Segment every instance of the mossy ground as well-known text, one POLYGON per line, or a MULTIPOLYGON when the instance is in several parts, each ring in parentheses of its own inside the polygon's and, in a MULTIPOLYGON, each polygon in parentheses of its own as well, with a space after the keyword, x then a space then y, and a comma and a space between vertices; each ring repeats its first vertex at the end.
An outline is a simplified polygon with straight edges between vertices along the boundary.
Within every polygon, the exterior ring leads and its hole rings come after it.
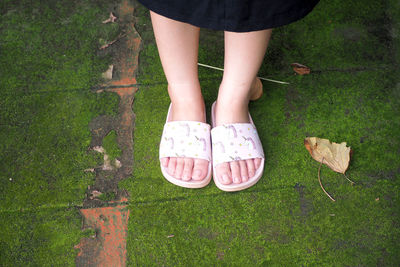
MULTIPOLYGON (((399 266, 399 243, 400 111, 399 63, 400 59, 400 5, 394 1, 365 1, 322 1, 305 20, 274 30, 260 76, 287 81, 290 86, 264 82, 264 96, 249 106, 264 146, 266 161, 264 176, 253 188, 237 193, 220 192, 212 182, 204 189, 192 190, 174 186, 161 177, 158 160, 158 145, 169 102, 165 81, 147 11, 137 4, 137 28, 143 40, 138 81, 141 85, 135 97, 134 174, 119 184, 130 192, 130 214, 128 244, 128 266, 167 265, 231 265, 240 266, 265 265, 295 266, 303 265, 340 266, 399 266), (325 187, 338 201, 332 202, 322 193, 317 180, 318 163, 311 158, 302 144, 305 136, 318 136, 338 142, 344 141, 355 150, 347 174, 356 183, 353 187, 340 175, 323 166, 321 172, 325 187), (312 73, 306 76, 293 75, 290 65, 295 61, 311 67, 312 73)), ((6 1, 0 3, 0 257, 3 266, 72 266, 77 252, 73 248, 81 238, 94 233, 81 231, 81 219, 77 210, 83 201, 85 190, 94 180, 94 174, 82 170, 102 164, 102 154, 87 151, 90 141, 89 121, 101 114, 116 114, 118 107, 118 96, 110 93, 96 94, 89 90, 101 82, 101 73, 107 69, 110 59, 95 53, 99 47, 119 34, 116 25, 102 25, 101 21, 108 17, 110 3, 106 1, 6 1)), ((199 62, 223 67, 223 33, 205 30, 201 34, 199 62)), ((200 68, 199 73, 208 111, 216 97, 221 75, 218 71, 200 68)), ((118 158, 120 153, 112 132, 103 143, 111 158, 118 158)), ((115 196, 104 196, 108 201, 115 196)))
MULTIPOLYGON (((264 177, 254 187, 239 193, 227 193, 219 191, 212 181, 205 189, 194 190, 177 187, 163 179, 158 166, 158 145, 169 103, 165 81, 146 10, 139 8, 137 27, 144 43, 140 58, 139 89, 135 99, 134 110, 136 116, 134 178, 120 183, 131 192, 128 249, 129 265, 176 265, 180 266, 201 265, 228 265, 241 266, 268 265, 291 266, 308 265, 331 266, 373 266, 377 265, 396 266, 400 261, 397 242, 400 233, 398 221, 400 164, 399 154, 400 138, 398 67, 399 60, 398 19, 399 6, 395 1, 379 3, 372 1, 353 2, 323 1, 304 20, 274 30, 260 76, 289 82, 290 86, 264 82, 264 96, 249 106, 264 146, 266 157, 264 177), (321 172, 325 188, 338 200, 334 203, 321 191, 317 176, 319 163, 313 160, 304 147, 303 141, 306 136, 318 136, 337 142, 345 141, 355 151, 347 174, 356 183, 353 187, 343 176, 323 166, 321 172), (311 67, 312 74, 304 76, 295 75, 290 67, 294 61, 311 67)), ((203 30, 201 34, 199 62, 223 68, 223 33, 203 30)), ((215 100, 221 76, 220 72, 200 67, 199 73, 207 108, 215 100)))
POLYGON ((112 40, 119 31, 114 26, 104 25, 100 22, 109 16, 109 1, 7 1, 0 2, 0 140, 0 266, 73 266, 77 251, 74 247, 85 233, 81 231, 81 218, 77 209, 82 203, 87 186, 93 183, 94 174, 82 171, 102 164, 103 156, 95 152, 88 152, 91 137, 88 125, 93 118, 102 114, 115 114, 118 108, 118 96, 111 94, 95 94, 90 89, 101 82, 101 73, 106 70, 111 58, 104 56, 95 55, 102 39, 112 40))

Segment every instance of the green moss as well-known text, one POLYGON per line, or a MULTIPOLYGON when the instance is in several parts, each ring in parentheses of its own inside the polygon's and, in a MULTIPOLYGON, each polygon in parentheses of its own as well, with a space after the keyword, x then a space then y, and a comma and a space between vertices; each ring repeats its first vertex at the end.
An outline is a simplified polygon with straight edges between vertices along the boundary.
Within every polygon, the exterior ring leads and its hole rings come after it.
POLYGON ((79 251, 72 247, 79 243, 80 239, 86 235, 80 229, 81 223, 81 219, 77 210, 73 208, 51 208, 47 209, 24 211, 19 210, 11 212, 0 211, 0 233, 1 237, 0 242, 0 254, 2 266, 74 266, 75 257, 79 251))
POLYGON ((59 1, 53 9, 53 3, 48 5, 22 1, 17 3, 11 2, 4 3, 6 12, 1 21, 2 28, 1 41, 2 56, 0 62, 3 72, 0 78, 1 94, 1 105, 0 114, 2 121, 0 125, 2 169, 0 187, 2 192, 9 192, 0 196, 0 207, 11 209, 23 206, 34 206, 61 203, 81 203, 85 190, 94 177, 90 174, 82 171, 96 165, 96 158, 86 152, 91 139, 88 123, 97 116, 107 114, 114 115, 118 107, 118 96, 109 94, 95 94, 90 89, 100 82, 101 72, 107 68, 109 58, 96 56, 97 39, 105 34, 102 28, 101 17, 108 17, 107 11, 90 2, 75 3, 71 2, 62 6, 59 1))
POLYGON ((88 238, 96 236, 96 231, 94 229, 88 228, 90 229, 84 229, 86 230, 82 231, 82 236, 88 238))
MULTIPOLYGON (((138 80, 142 85, 135 97, 134 110, 136 117, 134 148, 134 178, 123 181, 120 185, 129 190, 131 196, 128 246, 129 266, 152 264, 184 266, 191 265, 286 266, 313 265, 330 266, 354 265, 370 266, 381 265, 394 266, 398 264, 396 237, 400 230, 397 221, 399 200, 399 167, 398 151, 400 136, 398 71, 394 46, 399 43, 395 35, 389 34, 397 31, 398 19, 393 15, 387 20, 387 14, 397 14, 399 7, 391 9, 386 3, 362 3, 333 1, 320 3, 313 12, 302 21, 274 30, 265 60, 259 76, 288 81, 291 85, 281 85, 265 82, 264 94, 260 100, 250 104, 250 110, 263 144, 266 157, 264 176, 254 187, 239 193, 225 193, 218 190, 213 183, 200 190, 182 189, 167 182, 159 171, 158 146, 169 102, 166 86, 153 37, 148 26, 150 22, 146 12, 137 11, 141 16, 138 31, 145 38, 140 58, 140 73, 138 80), (321 177, 325 187, 338 201, 332 202, 322 191, 318 182, 318 162, 312 159, 304 147, 303 141, 306 136, 318 136, 337 142, 346 141, 354 152, 347 174, 356 184, 352 186, 342 175, 334 172, 325 166, 321 167, 321 177), (311 67, 312 74, 304 76, 294 75, 290 65, 295 61, 311 67)), ((204 30, 200 35, 199 62, 219 67, 223 67, 223 33, 204 30)), ((220 72, 199 67, 199 74, 207 109, 215 99, 221 76, 220 72)))
MULTIPOLYGON (((166 82, 158 55, 147 10, 139 6, 136 10, 138 30, 143 40, 143 49, 140 56, 139 89, 135 96, 134 168, 132 179, 126 179, 119 184, 131 194, 128 246, 128 265, 250 265, 399 266, 397 237, 400 233, 398 222, 400 164, 398 154, 400 138, 398 69, 399 59, 399 6, 396 1, 376 2, 334 1, 320 3, 312 13, 303 20, 275 30, 259 76, 288 81, 291 85, 281 85, 265 82, 264 96, 249 106, 264 146, 266 157, 264 177, 253 188, 237 193, 220 192, 212 182, 205 189, 193 190, 173 186, 163 178, 159 169, 158 146, 169 103, 166 82), (337 200, 334 204, 322 193, 317 180, 318 162, 313 160, 303 146, 305 136, 318 136, 338 142, 346 141, 354 152, 347 174, 356 183, 353 187, 341 176, 323 165, 321 175, 325 187, 337 200), (311 67, 312 73, 306 76, 294 75, 289 65, 295 61, 311 67)), ((81 237, 93 236, 94 230, 82 232, 80 215, 72 206, 80 206, 87 186, 93 182, 94 175, 83 170, 99 165, 103 158, 99 153, 87 152, 91 139, 88 123, 98 115, 115 115, 118 107, 118 95, 106 93, 96 94, 91 91, 101 82, 101 74, 110 65, 110 57, 97 55, 96 50, 105 42, 115 39, 121 31, 116 24, 100 24, 108 16, 107 1, 7 1, 0 2, 0 70, 0 160, 0 249, 2 265, 73 266, 77 251, 73 249, 81 237)), ((221 32, 202 31, 198 61, 219 67, 223 67, 223 40, 221 32)), ((217 94, 221 72, 199 67, 199 74, 208 111, 217 94)), ((115 133, 111 132, 103 142, 107 152, 113 158, 120 157, 120 149, 116 146, 115 133)), ((113 194, 104 194, 100 197, 106 201, 116 198, 113 194)))
POLYGON ((121 151, 118 146, 116 141, 117 137, 115 132, 113 129, 103 140, 103 146, 105 150, 107 155, 108 155, 111 162, 113 162, 121 156, 121 151))
POLYGON ((110 201, 115 200, 116 196, 117 195, 113 192, 107 192, 109 193, 104 193, 99 196, 98 195, 98 199, 105 201, 110 201))
POLYGON ((91 134, 88 126, 90 121, 100 115, 115 115, 118 108, 118 96, 110 94, 96 94, 92 90, 102 82, 101 73, 106 70, 110 62, 111 57, 97 55, 99 38, 112 39, 120 30, 114 26, 104 25, 100 22, 109 16, 108 1, 1 1, 0 6, 0 67, 1 71, 0 80, 0 160, 0 252, 1 264, 5 266, 73 266, 77 251, 73 248, 84 234, 81 233, 81 219, 77 210, 68 207, 81 205, 87 188, 94 181, 94 174, 83 170, 99 166, 99 155, 88 151, 91 140, 91 134))

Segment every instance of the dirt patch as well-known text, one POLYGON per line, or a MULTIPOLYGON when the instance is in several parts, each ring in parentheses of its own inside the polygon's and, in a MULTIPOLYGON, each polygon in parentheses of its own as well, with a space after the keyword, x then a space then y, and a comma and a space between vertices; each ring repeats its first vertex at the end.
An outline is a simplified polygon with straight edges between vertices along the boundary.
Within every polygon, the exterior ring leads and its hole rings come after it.
POLYGON ((83 226, 83 230, 88 229, 97 229, 94 236, 82 239, 80 244, 74 247, 79 250, 76 260, 76 266, 126 266, 126 245, 127 227, 129 216, 129 210, 124 204, 122 206, 91 209, 82 209, 80 212, 84 219, 83 226))
POLYGON ((136 81, 136 77, 138 66, 138 58, 141 47, 141 39, 134 25, 135 18, 133 16, 134 10, 132 5, 127 1, 123 1, 115 10, 119 25, 122 32, 120 39, 109 47, 105 49, 105 53, 111 54, 113 58, 113 79, 93 91, 97 93, 104 93, 106 92, 115 93, 120 97, 118 113, 116 116, 105 115, 94 118, 89 125, 92 136, 90 149, 102 146, 103 140, 113 129, 117 136, 117 145, 121 151, 121 155, 119 159, 119 168, 109 170, 99 167, 94 168, 96 176, 94 185, 89 188, 84 203, 84 207, 96 207, 105 205, 104 201, 96 197, 93 198, 93 192, 112 193, 116 196, 116 200, 124 199, 128 197, 127 192, 118 189, 118 182, 128 177, 132 174, 133 159, 133 135, 135 116, 132 109, 135 94, 137 90, 136 81))
POLYGON ((352 41, 356 42, 362 40, 360 39, 364 38, 365 34, 361 29, 353 27, 349 26, 351 27, 336 28, 333 32, 334 35, 341 36, 346 40, 352 41))
POLYGON ((371 172, 366 174, 367 180, 359 182, 363 185, 369 187, 373 186, 378 180, 387 180, 392 181, 394 182, 400 175, 400 168, 399 168, 388 171, 384 171, 380 170, 373 172, 371 172))
POLYGON ((94 90, 94 93, 115 93, 120 97, 118 114, 114 116, 104 115, 94 118, 89 124, 92 137, 89 149, 104 154, 104 164, 93 169, 96 174, 94 185, 88 187, 83 205, 84 209, 80 210, 83 220, 83 230, 91 228, 95 230, 96 236, 89 238, 84 238, 75 248, 80 250, 76 259, 76 266, 126 266, 126 240, 129 211, 126 205, 119 204, 128 201, 128 192, 118 188, 118 182, 132 176, 133 156, 133 134, 135 118, 132 108, 135 94, 137 90, 136 79, 139 52, 141 48, 141 39, 134 26, 134 7, 128 0, 124 0, 116 9, 119 26, 122 31, 119 39, 101 52, 111 54, 113 58, 113 79, 107 83, 94 90), (116 134, 116 141, 121 153, 114 166, 107 162, 108 158, 102 145, 105 137, 114 130, 116 134))
POLYGON ((209 240, 215 240, 215 238, 219 235, 215 232, 214 232, 207 228, 200 227, 199 229, 198 227, 198 234, 200 238, 205 238, 209 240))
POLYGON ((311 201, 306 198, 305 195, 305 191, 304 193, 305 186, 298 183, 296 183, 296 185, 294 187, 297 192, 298 192, 299 196, 300 212, 300 216, 304 218, 307 217, 312 210, 313 208, 311 201))
POLYGON ((286 120, 295 119, 298 123, 299 121, 298 128, 304 127, 304 121, 301 115, 301 113, 308 107, 304 104, 304 100, 303 100, 299 91, 294 87, 288 87, 288 89, 286 95, 286 104, 287 108, 285 114, 286 120), (301 106, 300 103, 303 103, 301 106))

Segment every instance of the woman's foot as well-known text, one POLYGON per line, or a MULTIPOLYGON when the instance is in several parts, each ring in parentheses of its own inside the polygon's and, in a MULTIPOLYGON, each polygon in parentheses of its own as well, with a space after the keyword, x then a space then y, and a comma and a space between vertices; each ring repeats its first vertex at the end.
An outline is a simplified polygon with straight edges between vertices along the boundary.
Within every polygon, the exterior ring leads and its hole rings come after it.
MULTIPOLYGON (((252 86, 248 96, 244 101, 237 97, 234 96, 221 98, 219 97, 217 101, 215 115, 216 113, 216 126, 232 123, 249 123, 248 102, 259 98, 262 94, 262 84, 260 88, 259 80, 256 79, 252 86)), ((255 158, 253 159, 241 160, 222 163, 215 166, 217 178, 222 184, 227 185, 234 183, 234 184, 238 184, 246 182, 255 175, 256 171, 260 167, 262 160, 261 158, 255 158)))
MULTIPOLYGON (((205 179, 208 172, 209 161, 203 159, 199 159, 179 157, 166 157, 161 159, 161 165, 167 169, 168 174, 179 180, 186 181, 194 180, 199 181, 205 179)), ((205 113, 205 107, 204 102, 202 98, 196 98, 198 99, 188 100, 179 102, 173 102, 171 108, 169 121, 191 121, 206 122, 205 113)))

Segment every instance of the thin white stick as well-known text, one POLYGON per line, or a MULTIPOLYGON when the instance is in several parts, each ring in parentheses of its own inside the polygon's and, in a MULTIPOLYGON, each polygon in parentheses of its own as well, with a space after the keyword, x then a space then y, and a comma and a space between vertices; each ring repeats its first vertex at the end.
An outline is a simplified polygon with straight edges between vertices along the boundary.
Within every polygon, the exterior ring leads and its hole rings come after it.
POLYGON ((324 192, 331 200, 335 202, 336 201, 325 189, 322 184, 320 177, 320 170, 324 160, 324 156, 321 161, 321 163, 318 170, 318 177, 319 183, 321 187, 324 192))
POLYGON ((217 70, 224 71, 224 69, 208 65, 200 63, 197 64, 200 66, 202 66, 208 68, 217 70))
MULTIPOLYGON (((289 84, 291 83, 275 80, 261 77, 257 77, 261 80, 269 81, 272 82, 282 84, 289 84)), ((212 66, 206 64, 198 63, 198 65, 204 67, 217 70, 222 71, 224 71, 224 69, 212 66)))

